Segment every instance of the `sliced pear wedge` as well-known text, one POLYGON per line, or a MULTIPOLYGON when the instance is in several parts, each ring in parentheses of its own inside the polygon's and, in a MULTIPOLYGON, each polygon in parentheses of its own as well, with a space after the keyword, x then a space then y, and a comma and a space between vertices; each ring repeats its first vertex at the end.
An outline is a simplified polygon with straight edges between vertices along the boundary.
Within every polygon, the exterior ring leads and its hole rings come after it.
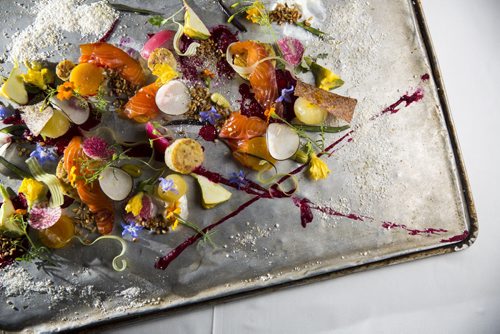
POLYGON ((209 209, 229 200, 231 198, 232 194, 221 185, 211 181, 207 178, 203 176, 195 174, 189 174, 197 180, 200 186, 202 195, 202 206, 207 209, 209 209))
POLYGON ((184 4, 186 9, 184 17, 185 23, 183 32, 187 36, 194 39, 199 39, 201 40, 208 39, 211 35, 209 31, 205 25, 195 12, 194 12, 192 8, 188 6, 186 2, 184 4))
POLYGON ((15 66, 10 73, 8 78, 0 88, 0 94, 6 98, 18 104, 23 105, 28 103, 28 94, 21 77, 22 72, 18 66, 15 66))

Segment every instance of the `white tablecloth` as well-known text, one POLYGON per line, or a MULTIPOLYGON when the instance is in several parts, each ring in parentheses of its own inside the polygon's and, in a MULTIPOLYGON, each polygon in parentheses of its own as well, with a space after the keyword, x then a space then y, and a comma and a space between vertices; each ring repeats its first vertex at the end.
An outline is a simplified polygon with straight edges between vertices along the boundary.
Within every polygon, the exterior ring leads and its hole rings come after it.
POLYGON ((198 308, 188 312, 178 312, 160 318, 113 328, 108 332, 125 333, 212 333, 217 334, 248 333, 494 333, 500 333, 500 222, 495 210, 500 206, 500 161, 499 157, 500 133, 500 0, 424 0, 424 8, 444 78, 452 113, 456 126, 479 215, 480 235, 475 244, 465 251, 352 275, 320 283, 294 288, 213 307, 198 308))

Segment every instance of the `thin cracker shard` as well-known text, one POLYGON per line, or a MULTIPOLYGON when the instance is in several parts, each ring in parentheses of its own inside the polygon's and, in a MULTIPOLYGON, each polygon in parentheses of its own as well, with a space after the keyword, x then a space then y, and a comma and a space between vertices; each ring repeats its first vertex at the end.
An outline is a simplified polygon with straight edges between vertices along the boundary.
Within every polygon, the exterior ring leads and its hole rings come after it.
POLYGON ((357 102, 357 100, 349 97, 346 97, 317 88, 312 85, 303 82, 298 80, 295 88, 294 95, 305 99, 325 110, 337 117, 349 123, 351 122, 357 102))

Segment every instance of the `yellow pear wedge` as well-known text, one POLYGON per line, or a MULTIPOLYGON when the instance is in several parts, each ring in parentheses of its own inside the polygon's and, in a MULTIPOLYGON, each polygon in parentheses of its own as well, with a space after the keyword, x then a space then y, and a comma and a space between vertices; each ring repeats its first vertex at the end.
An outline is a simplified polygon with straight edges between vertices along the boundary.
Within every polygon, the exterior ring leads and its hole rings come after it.
POLYGON ((8 78, 4 83, 0 89, 0 94, 8 99, 13 101, 21 105, 28 103, 28 95, 25 87, 21 77, 22 73, 18 66, 14 66, 8 78))
POLYGON ((230 199, 232 194, 222 186, 216 183, 211 181, 207 178, 201 175, 191 174, 198 182, 200 186, 202 195, 202 203, 203 207, 207 209, 212 208, 221 203, 225 202, 230 199))
POLYGON ((184 17, 184 28, 183 30, 184 34, 191 38, 196 39, 200 39, 202 40, 207 39, 211 36, 209 31, 205 25, 195 12, 188 6, 185 1, 184 4, 186 9, 184 17))

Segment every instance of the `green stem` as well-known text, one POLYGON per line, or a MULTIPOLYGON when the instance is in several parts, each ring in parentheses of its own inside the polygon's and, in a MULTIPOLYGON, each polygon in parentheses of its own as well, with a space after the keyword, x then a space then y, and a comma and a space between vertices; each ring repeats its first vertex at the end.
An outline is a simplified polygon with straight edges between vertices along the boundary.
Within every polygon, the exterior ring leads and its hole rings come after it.
POLYGON ((141 15, 163 15, 162 13, 150 10, 139 8, 129 6, 121 4, 110 4, 111 7, 118 11, 125 12, 133 13, 141 15))
POLYGON ((338 127, 323 126, 303 125, 294 125, 296 128, 304 131, 313 132, 335 133, 341 132, 346 130, 350 128, 351 127, 347 125, 338 127))
POLYGON ((8 169, 17 175, 21 178, 29 178, 33 177, 31 175, 8 161, 3 157, 0 156, 0 164, 1 164, 8 169))
POLYGON ((303 22, 296 22, 295 25, 300 27, 313 34, 320 37, 321 37, 327 34, 323 32, 318 29, 312 27, 307 25, 303 22))

